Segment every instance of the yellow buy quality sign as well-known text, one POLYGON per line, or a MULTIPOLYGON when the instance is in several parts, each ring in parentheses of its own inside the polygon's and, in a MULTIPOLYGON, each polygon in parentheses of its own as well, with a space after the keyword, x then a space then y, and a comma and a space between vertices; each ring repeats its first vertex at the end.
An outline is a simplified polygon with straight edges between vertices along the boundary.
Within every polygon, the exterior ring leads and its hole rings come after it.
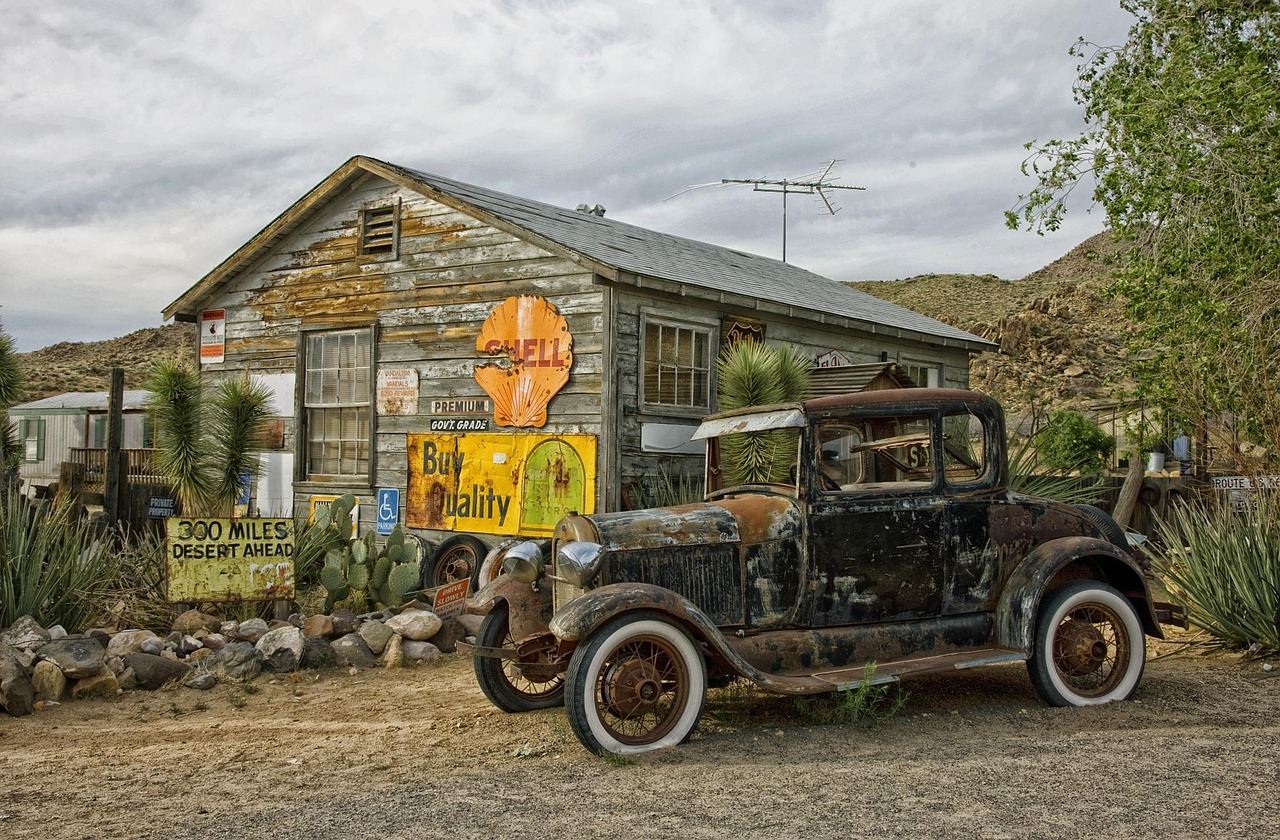
POLYGON ((594 513, 597 440, 595 435, 582 434, 496 433, 438 434, 407 435, 408 477, 405 523, 407 527, 501 535, 550 535, 558 519, 569 512, 594 513))
POLYGON ((292 518, 257 519, 175 518, 166 519, 167 541, 167 595, 170 602, 207 602, 212 603, 259 600, 292 599, 295 591, 294 549, 295 527, 292 518))

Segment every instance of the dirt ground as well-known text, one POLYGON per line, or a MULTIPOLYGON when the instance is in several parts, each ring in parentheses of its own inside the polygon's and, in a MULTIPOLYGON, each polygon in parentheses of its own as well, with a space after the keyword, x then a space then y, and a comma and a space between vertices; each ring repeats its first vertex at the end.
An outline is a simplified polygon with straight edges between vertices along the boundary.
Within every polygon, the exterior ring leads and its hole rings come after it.
POLYGON ((399 670, 306 672, 200 692, 184 689, 126 693, 112 700, 72 702, 23 718, 0 717, 0 838, 387 838, 528 836, 585 838, 926 837, 1001 838, 1280 837, 1280 683, 1254 659, 1167 652, 1151 659, 1135 701, 1103 708, 1054 710, 1038 701, 1021 665, 915 679, 902 712, 875 727, 815 725, 796 712, 789 701, 734 688, 713 691, 699 732, 683 747, 620 762, 596 758, 579 747, 560 709, 509 716, 490 707, 475 683, 469 660, 455 654, 427 667, 399 670))

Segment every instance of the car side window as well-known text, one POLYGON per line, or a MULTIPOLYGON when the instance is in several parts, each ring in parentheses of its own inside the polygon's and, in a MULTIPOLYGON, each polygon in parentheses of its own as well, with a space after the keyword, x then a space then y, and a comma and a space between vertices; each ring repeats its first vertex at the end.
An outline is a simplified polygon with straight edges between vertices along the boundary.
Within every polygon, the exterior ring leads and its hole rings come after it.
POLYGON ((982 482, 994 467, 987 451, 985 422, 980 417, 966 410, 945 415, 943 419, 943 461, 945 482, 952 487, 982 482))
POLYGON ((930 486, 933 481, 933 459, 931 453, 931 424, 929 416, 888 417, 828 422, 819 427, 817 438, 820 488, 825 493, 869 492, 930 486))

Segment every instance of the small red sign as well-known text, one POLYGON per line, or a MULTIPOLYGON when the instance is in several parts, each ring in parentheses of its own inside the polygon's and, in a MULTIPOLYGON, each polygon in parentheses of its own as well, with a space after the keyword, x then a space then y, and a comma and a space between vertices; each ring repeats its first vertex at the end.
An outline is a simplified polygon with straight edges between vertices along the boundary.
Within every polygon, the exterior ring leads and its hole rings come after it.
POLYGON ((437 589, 433 601, 433 612, 442 619, 455 618, 463 612, 463 603, 469 592, 470 579, 462 579, 450 583, 437 589))

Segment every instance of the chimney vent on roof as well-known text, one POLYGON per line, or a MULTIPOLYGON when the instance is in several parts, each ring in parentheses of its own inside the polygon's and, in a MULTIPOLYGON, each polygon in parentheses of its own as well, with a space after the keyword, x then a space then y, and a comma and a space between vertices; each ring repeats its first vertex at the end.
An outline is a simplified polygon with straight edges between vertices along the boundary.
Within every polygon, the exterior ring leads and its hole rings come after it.
POLYGON ((586 204, 579 204, 575 209, 580 212, 598 217, 603 217, 606 212, 606 208, 598 204, 590 206, 586 204))

